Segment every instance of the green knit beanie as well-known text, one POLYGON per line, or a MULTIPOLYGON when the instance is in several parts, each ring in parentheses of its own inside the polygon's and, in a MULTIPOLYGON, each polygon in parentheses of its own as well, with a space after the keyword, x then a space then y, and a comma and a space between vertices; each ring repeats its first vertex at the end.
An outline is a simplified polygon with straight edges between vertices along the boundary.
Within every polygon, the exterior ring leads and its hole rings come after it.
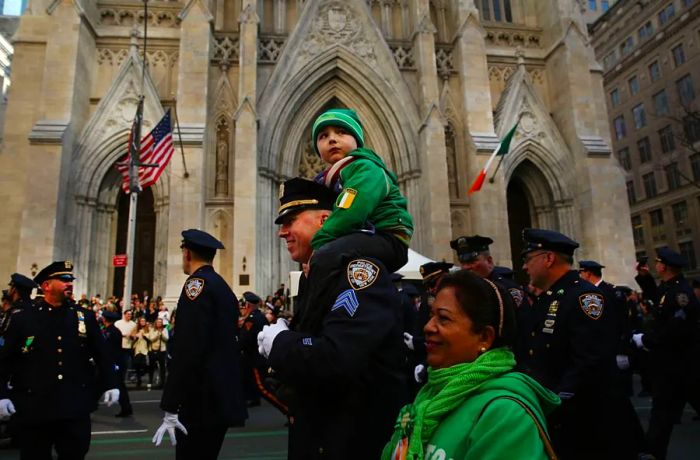
POLYGON ((322 128, 329 126, 337 126, 345 129, 355 138, 359 149, 364 146, 364 138, 362 126, 358 116, 354 110, 348 109, 335 108, 328 110, 319 116, 314 122, 312 130, 312 142, 315 152, 320 155, 317 146, 317 137, 322 128))

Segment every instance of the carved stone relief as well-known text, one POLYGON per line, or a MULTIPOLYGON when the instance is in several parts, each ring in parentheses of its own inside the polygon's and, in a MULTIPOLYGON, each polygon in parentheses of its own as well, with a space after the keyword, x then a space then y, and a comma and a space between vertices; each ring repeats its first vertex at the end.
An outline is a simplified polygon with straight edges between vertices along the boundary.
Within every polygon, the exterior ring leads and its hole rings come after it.
POLYGON ((217 121, 216 144, 216 159, 215 182, 215 197, 224 197, 228 195, 229 165, 229 144, 230 130, 228 122, 223 116, 217 121))
POLYGON ((310 141, 303 146, 299 167, 299 176, 309 179, 313 179, 316 175, 324 169, 324 164, 320 157, 313 148, 310 141))

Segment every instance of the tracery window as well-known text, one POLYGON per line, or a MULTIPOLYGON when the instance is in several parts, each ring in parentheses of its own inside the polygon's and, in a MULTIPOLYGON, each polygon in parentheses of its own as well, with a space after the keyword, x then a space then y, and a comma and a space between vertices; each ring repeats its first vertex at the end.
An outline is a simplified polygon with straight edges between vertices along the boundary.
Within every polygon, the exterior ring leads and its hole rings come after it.
POLYGON ((511 0, 477 0, 476 3, 481 15, 483 21, 503 22, 512 23, 513 21, 511 5, 511 0))

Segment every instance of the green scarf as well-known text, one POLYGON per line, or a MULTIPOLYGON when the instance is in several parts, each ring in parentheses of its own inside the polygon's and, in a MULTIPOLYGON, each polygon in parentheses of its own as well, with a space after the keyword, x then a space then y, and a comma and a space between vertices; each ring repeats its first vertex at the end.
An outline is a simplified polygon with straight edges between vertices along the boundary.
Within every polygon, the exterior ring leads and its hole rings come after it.
POLYGON ((424 446, 431 438, 442 419, 459 406, 485 381, 509 371, 515 366, 515 359, 512 352, 505 348, 496 348, 483 353, 474 362, 460 364, 444 369, 428 369, 428 382, 418 393, 413 403, 403 407, 399 414, 391 441, 385 448, 382 456, 382 460, 390 460, 397 444, 402 437, 408 437, 408 450, 407 459, 420 460, 424 458, 424 446))

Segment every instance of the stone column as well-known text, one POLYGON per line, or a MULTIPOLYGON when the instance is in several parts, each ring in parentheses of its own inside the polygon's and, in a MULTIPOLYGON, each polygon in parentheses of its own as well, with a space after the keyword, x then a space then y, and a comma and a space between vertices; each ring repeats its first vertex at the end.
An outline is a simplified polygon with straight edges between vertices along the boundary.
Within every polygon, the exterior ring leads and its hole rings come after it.
MULTIPOLYGON (((498 144, 499 140, 495 129, 492 111, 493 107, 489 82, 486 45, 484 39, 484 31, 480 23, 479 14, 472 0, 459 0, 457 5, 458 25, 454 51, 454 60, 460 82, 461 103, 465 113, 463 130, 473 139, 473 144, 467 144, 468 155, 467 168, 467 183, 471 185, 498 144)), ((498 239, 492 247, 494 255, 498 260, 511 260, 508 224, 506 188, 504 175, 501 171, 494 179, 494 183, 486 181, 481 191, 469 196, 469 214, 471 230, 475 233, 491 236, 498 239)), ((496 166, 495 161, 487 177, 491 178, 496 166)), ((512 127, 501 127, 502 136, 512 127)))
POLYGON ((287 9, 286 0, 275 0, 274 24, 274 29, 275 33, 279 34, 283 34, 286 29, 286 15, 287 9))
MULTIPOLYGON (((183 162, 176 154, 169 165, 170 171, 169 210, 167 225, 168 232, 166 240, 158 240, 167 247, 167 282, 164 298, 171 307, 179 296, 186 276, 182 271, 181 252, 180 247, 182 230, 190 228, 204 229, 204 193, 205 187, 204 148, 203 141, 205 124, 207 120, 207 102, 212 17, 201 2, 195 2, 182 19, 179 51, 177 107, 180 128, 182 133, 188 178, 186 177, 183 162)), ((161 232, 159 219, 157 233, 161 232)), ((161 252, 156 248, 157 256, 161 252)))
POLYGON ((413 36, 413 46, 419 77, 419 99, 422 122, 419 131, 423 191, 420 216, 416 216, 417 226, 416 230, 423 233, 423 250, 429 257, 439 260, 452 258, 450 246, 451 232, 444 127, 444 122, 439 110, 439 84, 435 54, 435 26, 431 23, 428 0, 416 0, 414 7, 418 20, 413 36))
POLYGON ((257 123, 256 104, 258 17, 256 13, 258 0, 244 0, 243 7, 239 20, 240 25, 239 34, 240 46, 239 59, 238 98, 239 104, 234 115, 235 127, 234 189, 235 193, 233 232, 233 289, 237 292, 256 289, 257 255, 256 201, 257 195, 257 123))

